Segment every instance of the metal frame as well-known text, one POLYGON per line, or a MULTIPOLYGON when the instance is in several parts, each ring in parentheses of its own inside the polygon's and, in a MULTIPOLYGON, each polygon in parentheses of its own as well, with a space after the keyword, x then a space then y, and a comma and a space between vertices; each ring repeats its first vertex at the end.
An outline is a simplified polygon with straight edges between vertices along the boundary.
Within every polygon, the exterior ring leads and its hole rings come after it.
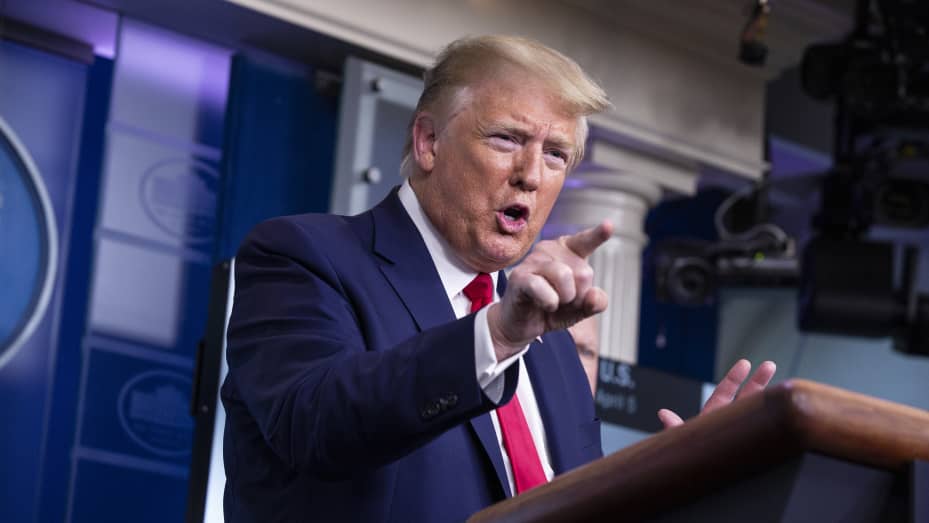
POLYGON ((330 212, 345 215, 357 214, 368 209, 368 184, 380 181, 379 176, 392 176, 397 173, 380 173, 376 166, 371 165, 373 146, 378 132, 376 128, 377 104, 383 102, 409 107, 412 115, 422 90, 422 82, 405 74, 349 56, 346 62, 339 113, 339 128, 330 212))

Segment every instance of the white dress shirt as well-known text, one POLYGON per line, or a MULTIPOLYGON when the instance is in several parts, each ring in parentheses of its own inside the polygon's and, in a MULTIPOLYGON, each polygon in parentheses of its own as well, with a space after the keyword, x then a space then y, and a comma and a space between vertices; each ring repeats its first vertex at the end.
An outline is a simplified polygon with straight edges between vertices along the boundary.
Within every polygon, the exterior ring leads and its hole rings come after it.
MULTIPOLYGON (((470 313, 470 301, 461 291, 479 274, 461 261, 425 214, 408 181, 404 181, 398 193, 401 202, 422 237, 436 268, 456 317, 460 319, 470 313)), ((484 307, 477 314, 475 321, 475 345, 476 377, 486 396, 498 404, 503 394, 506 369, 517 361, 521 361, 528 347, 514 356, 498 362, 490 335, 487 317, 488 307, 484 307)), ((519 365, 519 372, 516 392, 538 453, 546 479, 551 481, 553 474, 544 428, 531 382, 525 364, 519 365)), ((499 448, 502 454, 511 493, 515 494, 514 478, 508 454, 505 448, 496 411, 491 411, 490 415, 496 434, 499 448)), ((493 302, 500 300, 496 288, 498 276, 496 272, 490 275, 494 284, 493 302)))

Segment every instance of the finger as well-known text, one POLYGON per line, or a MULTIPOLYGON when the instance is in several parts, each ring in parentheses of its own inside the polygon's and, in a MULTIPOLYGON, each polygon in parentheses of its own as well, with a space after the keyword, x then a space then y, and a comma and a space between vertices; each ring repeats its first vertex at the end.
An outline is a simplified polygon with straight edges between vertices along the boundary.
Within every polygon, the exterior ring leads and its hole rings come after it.
POLYGON ((558 299, 560 304, 568 303, 574 301, 576 297, 575 272, 568 265, 559 261, 552 260, 536 269, 536 273, 544 278, 548 282, 558 295, 558 299))
POLYGON ((563 242, 565 246, 577 255, 583 258, 590 256, 595 250, 612 236, 613 226, 610 221, 604 220, 601 224, 584 230, 569 236, 563 237, 563 242))
POLYGON ((672 411, 667 409, 660 409, 657 414, 658 417, 665 429, 667 429, 682 425, 685 422, 682 418, 672 411))
POLYGON ((751 365, 749 361, 744 359, 740 359, 732 367, 716 387, 714 391, 703 407, 703 412, 708 412, 732 402, 738 392, 739 388, 748 376, 751 369, 751 365))
POLYGON ((609 302, 609 298, 607 294, 604 290, 597 287, 593 287, 588 290, 583 298, 581 305, 581 309, 585 318, 598 314, 606 310, 609 302))
POLYGON ((560 302, 559 295, 549 282, 543 277, 537 274, 530 274, 522 277, 517 288, 521 296, 530 301, 536 306, 548 312, 552 312, 558 309, 560 302))
POLYGON ((776 371, 776 366, 774 362, 770 361, 764 361, 752 375, 742 388, 738 395, 739 398, 746 397, 761 391, 769 384, 776 371))
POLYGON ((566 329, 576 325, 580 322, 605 310, 608 304, 608 297, 602 289, 594 288, 589 291, 587 295, 581 304, 574 303, 562 304, 554 313, 549 319, 550 325, 553 329, 566 329))
POLYGON ((593 287, 594 271, 586 262, 582 261, 572 268, 573 272, 575 289, 575 304, 580 305, 587 294, 593 287))
POLYGON ((564 240, 559 241, 551 241, 540 243, 535 254, 532 258, 532 263, 537 267, 533 270, 539 271, 543 265, 555 262, 562 264, 569 268, 574 282, 574 292, 573 305, 580 306, 582 299, 594 283, 594 270, 586 260, 582 258, 566 247, 564 240))

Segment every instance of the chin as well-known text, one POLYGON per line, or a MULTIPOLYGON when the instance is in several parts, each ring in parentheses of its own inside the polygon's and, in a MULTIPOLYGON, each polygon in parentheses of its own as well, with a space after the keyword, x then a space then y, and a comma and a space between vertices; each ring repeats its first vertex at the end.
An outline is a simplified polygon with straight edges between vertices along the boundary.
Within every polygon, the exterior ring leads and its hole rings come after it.
POLYGON ((531 245, 525 246, 521 245, 515 245, 499 244, 483 250, 481 257, 484 267, 481 271, 488 272, 502 270, 517 263, 526 253, 531 245))
POLYGON ((503 259, 499 257, 484 254, 478 259, 474 260, 468 264, 471 268, 480 272, 493 273, 506 268, 511 264, 507 259, 503 259))

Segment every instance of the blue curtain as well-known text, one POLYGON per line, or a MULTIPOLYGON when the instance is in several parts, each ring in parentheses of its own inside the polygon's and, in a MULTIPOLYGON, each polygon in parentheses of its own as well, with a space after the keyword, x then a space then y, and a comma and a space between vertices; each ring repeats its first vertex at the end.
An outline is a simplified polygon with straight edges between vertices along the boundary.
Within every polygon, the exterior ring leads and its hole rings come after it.
POLYGON ((289 65, 244 55, 233 57, 229 98, 227 107, 224 152, 219 200, 219 234, 214 260, 218 261, 233 256, 244 237, 254 225, 273 216, 310 212, 325 212, 329 205, 335 146, 338 98, 320 93, 315 86, 315 71, 307 66, 289 65))

